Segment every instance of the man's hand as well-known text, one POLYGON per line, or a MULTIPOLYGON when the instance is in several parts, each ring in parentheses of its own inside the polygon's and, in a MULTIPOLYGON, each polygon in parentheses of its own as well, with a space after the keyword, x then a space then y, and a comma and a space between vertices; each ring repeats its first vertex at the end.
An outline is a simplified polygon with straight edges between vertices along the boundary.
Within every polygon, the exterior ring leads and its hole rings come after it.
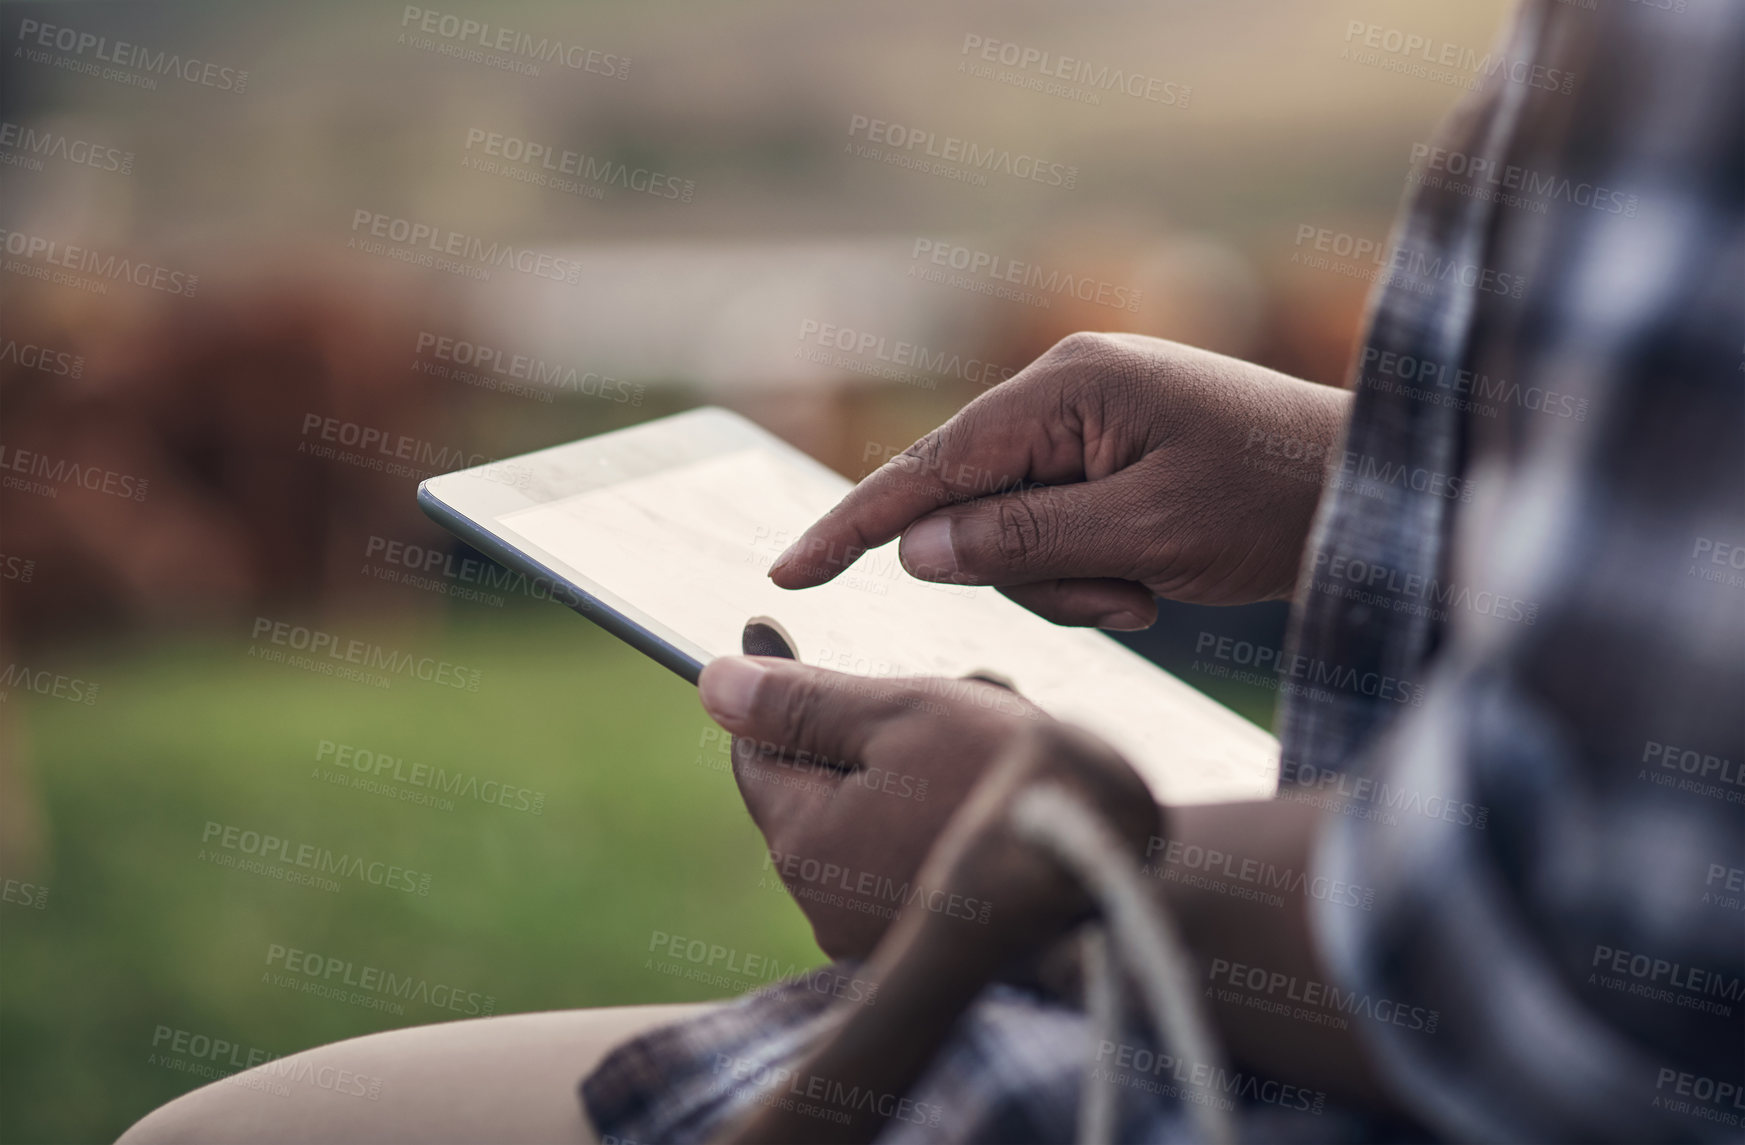
POLYGON ((1289 597, 1294 587, 1327 456, 1345 420, 1350 395, 1212 353, 1135 334, 1078 334, 1065 339, 1016 376, 978 398, 943 425, 868 477, 776 560, 769 574, 784 589, 811 587, 832 579, 866 550, 902 536, 898 557, 918 579, 997 586, 1008 596, 1055 623, 1125 629, 1147 627, 1155 618, 1155 594, 1210 605, 1289 597))
POLYGON ((771 864, 809 919, 821 948, 833 958, 866 956, 905 905, 973 919, 988 906, 918 884, 918 873, 933 844, 988 767, 1019 737, 1048 718, 1013 692, 977 681, 937 679, 874 679, 831 672, 783 659, 723 656, 705 667, 699 681, 699 695, 709 714, 734 735, 733 771, 752 818, 766 838, 771 864))
MULTIPOLYGON (((936 931, 950 921, 997 923, 989 936, 1028 917, 1004 860, 986 854, 966 867, 964 851, 934 847, 990 768, 1024 753, 1046 752, 1034 763, 1122 770, 1117 757, 1083 733, 1071 733, 1014 694, 977 681, 930 679, 880 680, 841 674, 782 659, 724 656, 704 667, 699 696, 710 715, 734 734, 734 772, 751 815, 766 838, 772 864, 811 922, 820 947, 833 958, 865 958, 904 908, 934 912, 925 921, 936 931)), ((1204 979, 1215 959, 1264 966, 1305 979, 1330 980, 1309 931, 1307 892, 1285 896, 1284 910, 1182 881, 1158 879, 1152 890, 1173 914, 1204 979)), ((1212 1008, 1235 1062, 1274 1077, 1367 1103, 1386 1100, 1354 1031, 1332 1029, 1233 1003, 1212 1008)), ((1270 869, 1308 871, 1320 811, 1303 803, 1269 801, 1169 808, 1147 852, 1173 841, 1185 849, 1221 853, 1270 869)), ((1123 836, 1136 839, 1157 820, 1141 783, 1134 782, 1123 836)), ((1032 915, 1045 917, 1050 903, 1070 905, 1068 890, 1032 872, 1016 881, 1041 896, 1032 915)), ((1173 862, 1163 850, 1151 862, 1173 862)), ((977 799, 1000 794, 985 786, 977 799)))

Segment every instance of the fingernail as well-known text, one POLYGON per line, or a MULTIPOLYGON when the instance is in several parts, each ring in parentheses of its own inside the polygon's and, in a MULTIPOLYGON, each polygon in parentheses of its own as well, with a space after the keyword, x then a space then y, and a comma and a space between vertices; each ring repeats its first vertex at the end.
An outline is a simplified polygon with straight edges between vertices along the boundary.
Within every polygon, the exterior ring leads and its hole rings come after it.
POLYGON ((784 550, 774 561, 765 574, 772 577, 789 563, 800 546, 801 542, 796 541, 784 550))
POLYGON ((924 579, 935 579, 958 572, 958 564, 952 541, 953 520, 947 515, 935 515, 921 520, 904 533, 899 544, 899 557, 902 564, 911 574, 924 579))
POLYGON ((766 673, 766 668, 759 661, 743 657, 730 656, 718 658, 707 665, 699 679, 699 697, 707 712, 720 723, 727 725, 743 724, 752 709, 757 689, 766 673))
POLYGON ((1100 617, 1095 624, 1098 628, 1121 631, 1132 631, 1148 628, 1151 622, 1139 614, 1129 610, 1118 610, 1100 617))

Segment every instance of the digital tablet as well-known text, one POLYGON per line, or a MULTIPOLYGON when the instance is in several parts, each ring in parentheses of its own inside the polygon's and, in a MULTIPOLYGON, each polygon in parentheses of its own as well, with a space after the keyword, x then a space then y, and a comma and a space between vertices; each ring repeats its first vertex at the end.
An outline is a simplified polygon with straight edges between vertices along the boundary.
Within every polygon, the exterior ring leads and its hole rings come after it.
POLYGON ((1270 797, 1276 788, 1277 746, 1271 735, 1097 631, 1055 626, 989 589, 914 580, 898 563, 895 543, 871 551, 827 585, 797 591, 778 588, 765 575, 772 561, 851 488, 851 482, 737 414, 704 408, 522 456, 428 479, 419 486, 419 503, 430 517, 501 564, 564 587, 555 597, 693 683, 709 659, 738 652, 748 619, 774 619, 802 662, 865 676, 997 677, 1053 715, 1096 731, 1126 756, 1164 802, 1189 803, 1270 797))

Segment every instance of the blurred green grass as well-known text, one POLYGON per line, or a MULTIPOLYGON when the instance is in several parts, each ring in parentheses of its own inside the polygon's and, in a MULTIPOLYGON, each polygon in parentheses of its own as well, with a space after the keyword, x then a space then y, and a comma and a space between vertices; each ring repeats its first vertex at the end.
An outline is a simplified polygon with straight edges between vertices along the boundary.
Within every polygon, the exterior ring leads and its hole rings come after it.
MULTIPOLYGON (((98 702, 88 706, 15 693, 4 700, 14 739, 44 812, 45 845, 24 876, 50 890, 44 909, 0 903, 0 1137, 13 1142, 108 1141, 149 1109, 210 1079, 161 1063, 160 1026, 277 1054, 378 1030, 469 1016, 411 1000, 400 1016, 278 987, 263 978, 270 944, 312 951, 493 998, 495 1013, 725 996, 757 983, 708 984, 673 974, 688 964, 649 950, 656 933, 680 934, 789 967, 823 961, 799 912, 784 895, 758 888, 762 849, 703 716, 692 687, 582 620, 543 607, 459 612, 415 646, 482 672, 476 695, 401 677, 383 691, 248 658, 246 639, 218 638, 120 650, 80 659, 78 673, 103 685, 98 702), (337 876, 337 893, 220 866, 201 858, 208 821, 429 873, 428 897, 337 876), (324 739, 544 793, 540 815, 455 796, 449 811, 329 782, 353 774, 316 759, 324 739)), ((1219 696, 1252 718, 1266 720, 1271 696, 1238 692, 1219 696)))
POLYGON ((110 1140, 144 1112, 206 1079, 151 1063, 159 1025, 279 1054, 375 1030, 467 1016, 411 1001, 402 1017, 278 988, 261 980, 269 944, 300 948, 495 997, 495 1012, 715 997, 731 992, 646 968, 651 934, 671 932, 805 966, 822 960, 799 913, 785 897, 756 887, 762 852, 727 770, 700 765, 726 756, 698 746, 707 723, 690 686, 585 622, 548 608, 459 620, 441 638, 441 656, 482 671, 476 695, 402 678, 384 691, 247 659, 245 639, 186 643, 81 662, 78 674, 103 684, 98 703, 87 706, 13 693, 7 713, 46 813, 46 853, 28 881, 50 888, 43 910, 8 902, 0 915, 0 1101, 9 1142, 110 1140), (199 857, 208 820, 430 873, 428 898, 339 876, 338 893, 217 866, 199 857), (541 815, 457 797, 450 812, 326 782, 322 774, 349 775, 315 759, 320 740, 356 745, 545 793, 541 815))

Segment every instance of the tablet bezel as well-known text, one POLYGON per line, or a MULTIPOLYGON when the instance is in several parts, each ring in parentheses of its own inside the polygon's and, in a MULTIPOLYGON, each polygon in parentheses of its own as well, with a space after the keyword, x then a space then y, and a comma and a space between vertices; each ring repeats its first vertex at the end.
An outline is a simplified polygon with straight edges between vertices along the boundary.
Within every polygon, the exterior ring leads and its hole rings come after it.
POLYGON ((497 521, 514 512, 641 478, 724 454, 755 448, 774 452, 825 475, 847 491, 851 482, 747 419, 719 407, 701 408, 523 455, 423 480, 418 487, 417 503, 433 521, 504 566, 530 577, 544 577, 567 588, 573 599, 562 602, 694 685, 711 655, 537 545, 493 530, 497 521))

